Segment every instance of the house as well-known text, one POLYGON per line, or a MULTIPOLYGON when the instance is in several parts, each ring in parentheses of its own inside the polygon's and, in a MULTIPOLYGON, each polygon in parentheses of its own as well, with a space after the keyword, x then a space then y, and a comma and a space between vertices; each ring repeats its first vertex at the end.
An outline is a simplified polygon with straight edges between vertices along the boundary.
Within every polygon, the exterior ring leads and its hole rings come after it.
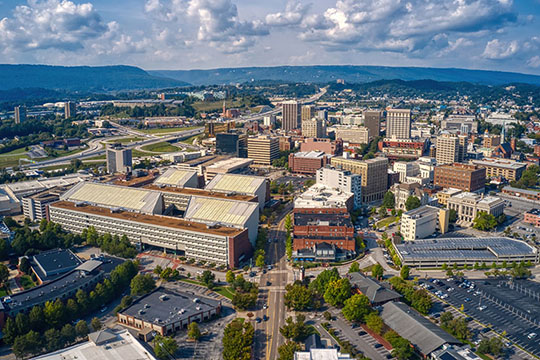
POLYGON ((373 306, 383 305, 384 303, 392 301, 397 301, 401 298, 400 294, 384 286, 377 281, 358 272, 354 273, 348 274, 349 282, 350 280, 351 285, 357 292, 367 296, 373 306))

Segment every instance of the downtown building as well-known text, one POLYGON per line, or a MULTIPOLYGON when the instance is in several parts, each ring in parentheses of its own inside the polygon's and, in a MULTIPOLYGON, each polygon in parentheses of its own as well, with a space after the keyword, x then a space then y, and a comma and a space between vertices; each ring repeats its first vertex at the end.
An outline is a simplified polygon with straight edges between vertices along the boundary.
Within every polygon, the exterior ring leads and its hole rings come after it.
POLYGON ((436 142, 436 160, 438 165, 452 164, 458 162, 462 162, 465 160, 465 156, 467 152, 467 146, 468 142, 466 136, 458 136, 450 134, 443 134, 438 136, 436 142))
POLYGON ((520 179, 523 173, 526 169, 527 165, 523 163, 511 160, 505 159, 495 159, 488 158, 481 160, 471 160, 470 163, 479 167, 486 169, 486 178, 497 178, 501 177, 509 181, 516 181, 520 179))
POLYGON ((341 127, 336 127, 335 132, 335 138, 340 139, 344 142, 351 144, 368 144, 370 139, 370 133, 368 127, 346 126, 339 126, 341 127))
POLYGON ((132 168, 132 150, 124 147, 120 144, 113 144, 107 145, 106 152, 106 157, 107 171, 109 174, 120 173, 127 173, 131 172, 132 168))
POLYGON ((449 210, 427 205, 402 213, 400 231, 402 233, 404 241, 412 241, 425 238, 433 234, 438 230, 442 235, 448 231, 449 219, 449 210))
POLYGON ((324 120, 316 118, 309 118, 311 119, 302 120, 302 136, 309 138, 326 138, 326 129, 324 120))
POLYGON ((331 139, 323 138, 324 139, 316 138, 305 138, 300 144, 300 151, 303 152, 317 151, 321 151, 329 155, 341 155, 343 152, 343 141, 339 139, 332 141, 331 139))
POLYGON ((286 132, 300 128, 301 119, 300 114, 301 116, 301 108, 299 102, 294 100, 289 101, 284 101, 282 104, 282 129, 286 132))
POLYGON ((373 111, 369 110, 371 111, 364 111, 364 126, 369 129, 370 136, 374 138, 378 137, 380 133, 380 127, 382 115, 382 111, 373 111))
POLYGON ((468 192, 483 192, 485 187, 486 175, 486 169, 475 165, 462 164, 458 163, 454 163, 435 167, 434 176, 434 185, 444 188, 453 188, 468 192))
POLYGON ((410 139, 411 135, 411 110, 407 109, 390 109, 387 111, 386 128, 386 138, 406 139, 410 139))
POLYGON ((503 200, 499 197, 479 195, 479 194, 468 192, 462 192, 449 198, 447 202, 447 209, 456 211, 457 219, 456 223, 459 225, 468 227, 472 226, 477 215, 481 212, 497 217, 503 214, 505 204, 503 200))
POLYGON ((378 149, 387 157, 392 160, 405 159, 417 159, 421 157, 426 153, 429 142, 428 139, 418 138, 413 139, 409 138, 405 139, 400 139, 395 137, 389 138, 387 137, 378 142, 378 149))
POLYGON ((293 153, 289 154, 288 161, 289 167, 293 173, 296 173, 309 175, 313 175, 322 167, 323 167, 330 162, 330 156, 329 156, 323 152, 312 151, 310 152, 301 152, 293 153))
POLYGON ((273 160, 279 158, 280 144, 278 138, 265 135, 260 135, 262 136, 248 138, 248 158, 253 159, 254 164, 265 165, 271 165, 273 160))

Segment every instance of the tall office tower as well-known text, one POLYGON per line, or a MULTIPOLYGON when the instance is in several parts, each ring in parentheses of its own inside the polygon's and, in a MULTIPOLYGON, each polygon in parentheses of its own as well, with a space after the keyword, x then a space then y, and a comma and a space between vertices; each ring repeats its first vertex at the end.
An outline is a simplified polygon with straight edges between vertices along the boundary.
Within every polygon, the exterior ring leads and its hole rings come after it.
POLYGON ((25 107, 17 106, 14 109, 14 119, 16 124, 20 124, 26 120, 26 109, 25 107))
POLYGON ((313 105, 303 105, 301 108, 301 119, 302 123, 304 121, 311 120, 315 115, 315 106, 313 105))
POLYGON ((370 133, 370 136, 374 138, 380 135, 380 124, 382 115, 381 111, 365 111, 364 114, 364 126, 369 129, 370 133))
POLYGON ((460 146, 458 137, 450 134, 443 134, 437 137, 436 144, 437 151, 436 152, 436 157, 437 165, 452 164, 459 161, 460 146))
POLYGON ((220 133, 216 134, 216 151, 218 154, 231 155, 243 158, 247 157, 247 134, 242 133, 234 131, 231 131, 226 133, 220 133))
POLYGON ((111 174, 116 173, 129 173, 132 168, 132 150, 124 147, 120 144, 112 144, 107 146, 106 153, 107 168, 107 172, 111 174))
POLYGON ((248 158, 253 159, 255 164, 270 165, 274 159, 279 158, 279 140, 277 137, 263 136, 248 138, 248 158))
POLYGON ((309 138, 326 138, 326 129, 324 121, 317 118, 313 118, 302 121, 302 136, 309 138))
POLYGON ((326 109, 322 109, 317 112, 317 118, 322 119, 320 120, 327 121, 328 119, 328 111, 326 109))
POLYGON ((386 130, 386 137, 390 138, 394 137, 398 139, 409 139, 411 136, 411 111, 408 109, 391 109, 387 111, 386 130))
POLYGON ((67 119, 71 117, 76 115, 76 104, 73 102, 69 102, 69 101, 64 103, 65 117, 65 119, 67 119))
POLYGON ((300 127, 300 107, 297 101, 286 101, 282 103, 282 129, 285 131, 289 131, 297 129, 300 127))
POLYGON ((366 160, 361 160, 349 159, 345 157, 338 157, 336 156, 331 159, 331 165, 337 168, 350 171, 352 174, 361 174, 362 187, 361 191, 362 199, 362 203, 370 203, 376 201, 382 200, 388 188, 388 159, 382 157, 366 160))
POLYGON ((458 138, 459 143, 459 147, 458 162, 464 162, 466 158, 468 145, 468 136, 466 135, 459 135, 458 138))
POLYGON ((272 127, 274 126, 276 121, 276 117, 274 114, 270 114, 263 117, 263 123, 265 126, 272 127))

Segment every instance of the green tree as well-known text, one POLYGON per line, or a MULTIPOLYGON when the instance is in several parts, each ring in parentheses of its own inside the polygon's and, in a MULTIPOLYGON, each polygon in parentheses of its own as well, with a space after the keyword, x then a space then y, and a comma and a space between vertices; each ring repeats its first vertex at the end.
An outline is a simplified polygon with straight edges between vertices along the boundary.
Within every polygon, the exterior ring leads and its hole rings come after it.
POLYGON ((250 360, 254 334, 254 328, 250 322, 244 322, 238 318, 229 323, 225 328, 223 339, 223 351, 222 355, 224 360, 250 360))
POLYGON ((478 213, 473 221, 473 227, 476 229, 483 231, 488 231, 494 229, 497 225, 497 221, 494 215, 486 213, 487 212, 480 211, 478 213))
POLYGON ((295 322, 291 317, 287 317, 285 325, 280 328, 280 332, 286 339, 296 341, 304 341, 309 335, 309 331, 310 331, 308 326, 305 322, 305 315, 301 314, 297 314, 295 322))
POLYGON ((17 326, 15 322, 11 317, 7 317, 6 321, 2 330, 3 334, 3 339, 5 343, 9 344, 13 344, 18 335, 20 335, 18 331, 17 326))
POLYGON ((67 344, 73 343, 77 335, 75 329, 71 324, 67 324, 62 327, 61 331, 61 335, 64 343, 69 343, 67 344))
POLYGON ((171 337, 165 337, 158 334, 154 339, 154 351, 156 355, 159 359, 166 360, 173 358, 175 358, 174 355, 178 349, 178 345, 175 340, 171 337))
POLYGON ((288 309, 299 311, 307 310, 313 306, 313 290, 309 289, 301 284, 297 283, 293 284, 286 284, 286 292, 284 296, 284 302, 288 309))
POLYGON ((89 330, 87 322, 84 320, 80 320, 76 323, 75 328, 77 335, 78 336, 82 338, 86 337, 89 333, 89 330))
POLYGON ((28 317, 26 314, 19 312, 15 318, 15 322, 18 334, 25 334, 30 330, 30 326, 28 317))
POLYGON ((43 309, 45 319, 47 323, 52 326, 57 328, 61 326, 65 321, 65 309, 64 305, 60 299, 57 299, 54 303, 49 301, 45 303, 44 310, 43 309))
POLYGON ((360 294, 356 294, 344 301, 344 306, 342 310, 343 315, 347 320, 352 321, 360 322, 364 321, 367 315, 372 311, 370 302, 367 296, 360 294))
POLYGON ((30 311, 29 315, 29 319, 30 327, 34 330, 39 332, 42 331, 45 326, 45 321, 44 317, 43 308, 40 306, 34 306, 30 311))
POLYGON ((91 321, 91 326, 94 332, 95 331, 101 330, 102 326, 102 324, 100 320, 96 317, 94 317, 91 321))
POLYGON ((308 286, 321 296, 324 295, 329 282, 339 279, 340 275, 336 267, 331 269, 328 269, 321 272, 308 286))
POLYGON ((348 273, 352 273, 359 272, 360 270, 360 268, 358 262, 353 262, 349 268, 348 273))
POLYGON ((342 278, 337 280, 331 281, 328 285, 326 290, 324 294, 324 300, 333 306, 342 307, 345 301, 346 300, 351 297, 351 284, 347 278, 342 278))
POLYGON ((417 196, 413 196, 412 195, 408 197, 405 204, 406 210, 409 211, 417 208, 421 206, 421 203, 417 196))
POLYGON ((395 206, 395 198, 394 194, 390 191, 387 191, 384 196, 382 206, 385 208, 389 209, 393 209, 395 206))
POLYGON ((234 284, 233 283, 235 279, 235 276, 232 270, 228 270, 226 274, 226 282, 230 284, 234 284))
POLYGON ((9 270, 5 264, 0 263, 0 286, 5 286, 9 278, 9 270))
POLYGON ((208 270, 204 270, 200 278, 200 281, 210 289, 214 288, 215 274, 208 270))
POLYGON ((406 265, 405 265, 401 268, 400 273, 400 275, 403 280, 404 280, 408 279, 410 272, 410 268, 406 265))
POLYGON ((56 329, 52 328, 45 331, 44 335, 47 351, 54 351, 59 349, 63 347, 64 346, 64 342, 61 335, 60 331, 56 329))
POLYGON ((255 266, 259 267, 261 268, 265 266, 265 256, 263 254, 259 254, 256 259, 255 266))
POLYGON ((197 340, 201 337, 201 332, 197 323, 195 322, 193 322, 188 325, 188 336, 190 339, 197 340))
POLYGON ((31 269, 30 262, 27 257, 21 257, 20 261, 19 262, 19 270, 24 273, 26 274, 30 274, 31 269))
POLYGON ((413 356, 413 351, 410 343, 408 340, 401 337, 400 336, 390 344, 393 346, 392 355, 393 356, 400 360, 404 360, 411 359, 413 356))
POLYGON ((295 342, 291 341, 287 341, 287 342, 283 344, 278 347, 278 352, 279 356, 278 360, 294 360, 294 356, 295 352, 300 351, 302 350, 300 346, 295 342))
POLYGON ((451 223, 455 223, 457 220, 457 214, 456 210, 452 209, 450 209, 449 212, 449 222, 451 223))
POLYGON ((379 264, 375 264, 372 268, 372 276, 377 279, 381 279, 382 278, 384 274, 384 270, 382 266, 379 264))
POLYGON ((156 286, 155 281, 150 274, 137 274, 131 281, 131 294, 136 295, 143 295, 153 290, 156 286))
POLYGON ((372 330, 376 333, 380 335, 382 331, 384 324, 382 320, 378 314, 374 312, 373 312, 366 316, 366 325, 372 330))

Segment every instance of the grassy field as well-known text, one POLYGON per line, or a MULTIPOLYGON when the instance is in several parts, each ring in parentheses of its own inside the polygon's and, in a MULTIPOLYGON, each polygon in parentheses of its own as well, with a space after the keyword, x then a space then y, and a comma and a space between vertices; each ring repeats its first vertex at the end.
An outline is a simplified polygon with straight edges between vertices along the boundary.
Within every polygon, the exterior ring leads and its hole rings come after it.
POLYGON ((132 152, 132 156, 133 158, 140 157, 144 157, 149 156, 158 155, 160 154, 154 153, 133 149, 132 152))
POLYGON ((192 145, 194 140, 197 138, 200 138, 204 135, 195 135, 193 136, 188 138, 180 141, 181 142, 192 145))
MULTIPOLYGON (((192 106, 199 112, 210 112, 218 110, 222 110, 223 106, 223 100, 216 101, 200 101, 194 102, 192 106)), ((226 100, 226 108, 238 108, 243 106, 243 103, 239 100, 226 100)))
MULTIPOLYGON (((26 152, 24 147, 10 151, 10 152, 0 154, 0 168, 10 167, 19 165, 19 159, 28 159, 26 152)), ((26 163, 28 162, 24 162, 22 163, 26 163)))
POLYGON ((128 143, 135 142, 143 140, 143 138, 141 137, 126 137, 124 138, 109 140, 102 143, 119 143, 123 144, 128 143))
POLYGON ((1 288, 0 289, 0 297, 3 297, 8 295, 8 293, 5 286, 1 288))
MULTIPOLYGON (((224 286, 217 286, 212 289, 212 291, 213 291, 231 300, 232 300, 235 293, 234 292, 230 287, 224 286)), ((195 280, 183 278, 183 279, 179 280, 181 281, 206 287, 203 283, 195 280)))
POLYGON ((21 275, 20 282, 21 286, 26 290, 36 286, 36 285, 29 275, 23 275, 22 277, 21 275))
POLYGON ((169 152, 173 152, 181 150, 181 149, 175 146, 174 146, 167 142, 159 142, 161 143, 156 143, 148 145, 143 146, 141 149, 145 151, 152 152, 157 152, 162 153, 169 152))
POLYGON ((397 217, 391 216, 390 217, 383 219, 376 223, 377 228, 382 228, 387 226, 393 223, 397 220, 397 217))
POLYGON ((155 134, 153 135, 160 134, 165 134, 177 132, 190 130, 198 128, 200 128, 200 126, 191 126, 189 127, 183 127, 163 128, 142 129, 141 130, 137 129, 139 132, 147 134, 155 134))

